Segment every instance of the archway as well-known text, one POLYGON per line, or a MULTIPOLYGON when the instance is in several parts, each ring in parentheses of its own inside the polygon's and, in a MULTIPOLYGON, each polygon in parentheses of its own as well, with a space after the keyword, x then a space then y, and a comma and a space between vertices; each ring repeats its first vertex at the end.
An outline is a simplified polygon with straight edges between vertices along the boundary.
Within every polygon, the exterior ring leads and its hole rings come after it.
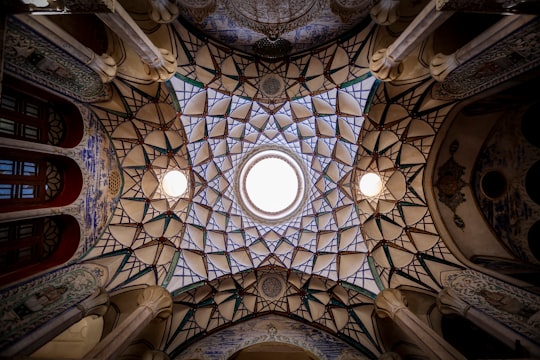
POLYGON ((251 359, 266 360, 271 360, 279 358, 281 360, 314 360, 319 359, 313 354, 300 347, 286 343, 274 342, 265 342, 246 347, 240 350, 228 358, 230 360, 247 360, 251 359))

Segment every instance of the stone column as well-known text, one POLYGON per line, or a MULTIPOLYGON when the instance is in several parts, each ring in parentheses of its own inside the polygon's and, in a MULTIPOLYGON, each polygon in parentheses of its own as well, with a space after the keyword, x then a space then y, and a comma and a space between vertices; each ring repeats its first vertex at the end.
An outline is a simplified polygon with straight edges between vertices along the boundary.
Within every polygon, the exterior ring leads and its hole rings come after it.
POLYGON ((115 3, 114 13, 98 13, 97 16, 135 52, 146 66, 147 75, 153 80, 162 82, 168 80, 175 74, 177 66, 176 58, 168 50, 156 47, 148 37, 130 16, 125 9, 122 8, 119 3, 115 3))
POLYGON ((376 310, 376 314, 381 317, 388 317, 392 319, 396 326, 409 336, 412 341, 431 359, 456 359, 465 360, 467 359, 449 344, 432 329, 409 310, 406 304, 406 299, 400 291, 396 289, 384 289, 377 297, 375 301, 376 310))
POLYGON ((138 307, 111 332, 96 345, 84 358, 86 360, 102 360, 117 359, 122 352, 127 348, 130 343, 146 326, 149 322, 155 318, 165 319, 171 315, 172 311, 172 298, 169 292, 165 289, 159 286, 151 286, 142 291, 138 298, 138 307))
POLYGON ((110 82, 115 78, 117 67, 115 60, 106 53, 100 56, 87 47, 82 44, 72 36, 50 20, 48 16, 32 15, 16 15, 20 21, 34 30, 51 42, 83 63, 96 72, 104 83, 110 82))
POLYGON ((375 77, 383 81, 391 81, 397 79, 401 74, 403 70, 402 61, 426 38, 438 27, 452 15, 452 12, 442 12, 436 10, 434 1, 429 1, 425 7, 415 18, 403 32, 388 48, 384 48, 377 51, 372 55, 370 63, 370 70, 375 77))
POLYGON ((430 71, 433 78, 437 81, 441 82, 454 70, 464 63, 475 57, 496 44, 515 31, 536 17, 532 15, 517 15, 513 16, 505 16, 499 21, 467 44, 452 54, 448 55, 440 53, 434 56, 430 63, 430 71))
POLYGON ((438 294, 437 301, 437 306, 441 312, 446 315, 451 314, 457 314, 468 320, 496 338, 509 347, 514 349, 517 341, 519 341, 520 345, 528 351, 532 357, 540 357, 540 346, 532 342, 527 338, 512 330, 466 302, 459 298, 459 295, 450 289, 445 288, 438 294))
POLYGON ((104 315, 108 308, 109 304, 109 294, 103 289, 97 289, 91 296, 84 300, 75 307, 68 310, 53 319, 29 334, 3 351, 2 355, 7 357, 14 356, 23 356, 31 354, 53 339, 71 326, 87 316, 95 315, 100 317, 104 315))

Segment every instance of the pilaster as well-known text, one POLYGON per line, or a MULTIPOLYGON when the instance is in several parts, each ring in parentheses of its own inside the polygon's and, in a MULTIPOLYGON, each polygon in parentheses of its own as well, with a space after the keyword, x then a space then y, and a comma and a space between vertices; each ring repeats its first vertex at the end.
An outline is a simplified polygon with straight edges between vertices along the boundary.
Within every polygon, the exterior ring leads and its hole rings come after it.
POLYGON ((535 18, 531 15, 514 15, 512 16, 506 16, 474 39, 452 54, 447 55, 440 53, 436 54, 432 59, 430 63, 430 71, 432 76, 436 81, 441 82, 445 80, 448 75, 462 64, 470 60, 479 55, 486 50, 494 46, 510 34, 517 30, 535 18))
POLYGON ((432 329, 408 309, 404 295, 398 289, 384 289, 377 297, 375 301, 376 314, 381 317, 388 317, 424 352, 428 358, 453 359, 465 360, 466 358, 456 350, 432 329))
POLYGON ((127 44, 140 58, 145 65, 146 74, 151 80, 162 82, 168 80, 175 74, 177 67, 177 61, 173 54, 166 49, 156 47, 148 37, 124 9, 118 4, 116 4, 114 13, 100 13, 96 14, 103 22, 127 44))
POLYGON ((437 28, 453 14, 449 11, 445 12, 435 10, 435 2, 429 1, 422 11, 416 17, 394 42, 387 48, 380 49, 373 54, 369 66, 373 75, 380 80, 385 81, 392 81, 398 79, 403 70, 402 61, 425 39, 437 28))
POLYGON ((117 66, 113 58, 106 54, 98 55, 90 49, 82 44, 72 36, 53 22, 47 16, 25 15, 17 15, 18 19, 38 33, 46 38, 54 44, 85 64, 97 73, 100 77, 103 83, 111 82, 115 78, 117 66))
POLYGON ((86 360, 103 360, 116 359, 154 318, 166 319, 172 312, 172 298, 169 292, 165 289, 159 286, 151 286, 144 289, 138 298, 138 307, 126 318, 110 333, 97 344, 84 358, 86 360))

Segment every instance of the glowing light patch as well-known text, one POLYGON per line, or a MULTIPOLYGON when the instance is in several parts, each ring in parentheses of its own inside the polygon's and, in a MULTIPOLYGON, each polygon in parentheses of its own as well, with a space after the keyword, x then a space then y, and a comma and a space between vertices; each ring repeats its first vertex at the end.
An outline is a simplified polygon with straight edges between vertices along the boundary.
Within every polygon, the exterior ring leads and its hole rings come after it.
POLYGON ((258 149, 247 156, 241 164, 236 181, 236 187, 239 201, 243 208, 253 219, 266 224, 277 224, 296 214, 306 201, 306 182, 305 171, 299 160, 293 155, 284 150, 273 148, 258 149))
POLYGON ((291 206, 298 194, 299 185, 297 175, 293 167, 287 162, 279 158, 267 158, 259 161, 248 171, 246 178, 246 191, 249 198, 254 205, 265 212, 280 212, 291 206))
POLYGON ((359 184, 361 193, 366 196, 376 196, 381 192, 383 184, 380 176, 374 173, 366 173, 360 178, 360 182, 359 184))
POLYGON ((164 192, 169 196, 174 197, 178 197, 182 195, 187 191, 188 183, 186 175, 182 172, 177 170, 172 170, 165 174, 162 181, 162 187, 164 192))

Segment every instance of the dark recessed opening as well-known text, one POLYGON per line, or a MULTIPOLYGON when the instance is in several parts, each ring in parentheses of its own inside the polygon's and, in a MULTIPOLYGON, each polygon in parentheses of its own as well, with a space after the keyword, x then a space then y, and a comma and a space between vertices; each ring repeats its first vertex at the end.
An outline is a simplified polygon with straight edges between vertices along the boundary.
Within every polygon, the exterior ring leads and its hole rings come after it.
POLYGON ((540 221, 536 221, 531 227, 528 232, 528 245, 532 253, 536 259, 540 261, 540 221))
POLYGON ((497 171, 491 171, 483 175, 481 181, 481 185, 483 193, 488 197, 493 199, 502 196, 506 192, 507 184, 506 180, 504 176, 501 172, 497 171))
POLYGON ((540 138, 537 132, 538 120, 540 117, 540 103, 538 103, 529 108, 522 118, 521 127, 522 132, 524 137, 526 138, 528 142, 537 147, 540 147, 540 138))
POLYGON ((527 192, 530 198, 538 204, 540 204, 540 161, 537 161, 528 171, 526 175, 526 179, 525 183, 527 192))

